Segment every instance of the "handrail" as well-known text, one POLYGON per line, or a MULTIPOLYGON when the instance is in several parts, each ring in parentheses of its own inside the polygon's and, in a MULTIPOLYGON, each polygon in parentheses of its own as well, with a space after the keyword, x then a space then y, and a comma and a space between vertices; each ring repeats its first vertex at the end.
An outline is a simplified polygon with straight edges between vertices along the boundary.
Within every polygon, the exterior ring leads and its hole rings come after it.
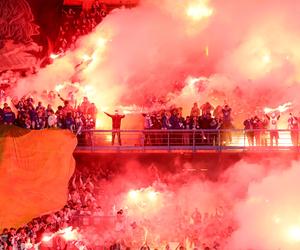
POLYGON ((240 132, 252 132, 250 131, 256 132, 254 131, 263 132, 269 132, 273 131, 284 132, 288 132, 295 131, 300 132, 300 129, 279 129, 275 130, 267 129, 251 129, 247 130, 243 129, 158 129, 160 130, 154 129, 115 129, 103 130, 97 129, 94 129, 90 130, 81 130, 84 132, 115 132, 113 131, 128 132, 186 132, 203 131, 208 132, 217 131, 221 131, 240 132))
POLYGON ((241 129, 178 129, 174 130, 170 129, 163 129, 159 130, 149 129, 132 129, 106 130, 97 129, 93 130, 84 130, 78 137, 78 150, 115 150, 119 151, 124 150, 139 150, 143 151, 150 150, 164 150, 168 151, 175 150, 186 150, 195 152, 199 150, 217 150, 215 151, 230 150, 265 149, 270 150, 281 149, 285 150, 291 148, 299 150, 299 139, 300 129, 295 130, 285 129, 272 130, 268 129, 253 129, 249 130, 241 129), (115 144, 112 146, 112 138, 115 137, 115 144), (121 145, 118 143, 122 141, 121 145))

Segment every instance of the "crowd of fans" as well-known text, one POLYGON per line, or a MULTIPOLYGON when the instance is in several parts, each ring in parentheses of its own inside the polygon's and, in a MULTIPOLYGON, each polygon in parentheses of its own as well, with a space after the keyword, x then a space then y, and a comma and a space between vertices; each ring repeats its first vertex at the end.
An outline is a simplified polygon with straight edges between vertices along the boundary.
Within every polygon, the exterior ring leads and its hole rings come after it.
MULTIPOLYGON (((195 102, 188 116, 184 117, 182 108, 171 107, 170 109, 144 114, 144 128, 143 145, 148 145, 158 146, 167 145, 178 146, 182 145, 191 146, 208 145, 212 146, 229 145, 232 143, 232 135, 230 130, 234 128, 232 120, 232 110, 228 105, 213 107, 208 101, 199 107, 195 102)), ((97 109, 94 103, 90 103, 87 97, 84 97, 82 103, 78 104, 73 92, 68 93, 67 100, 63 98, 53 90, 42 94, 39 98, 49 103, 45 107, 41 101, 37 102, 33 96, 23 97, 19 100, 15 98, 11 100, 11 106, 6 102, 0 110, 0 123, 7 125, 14 125, 28 129, 34 129, 38 130, 48 128, 55 128, 68 129, 78 136, 82 138, 81 142, 86 143, 90 143, 89 133, 82 133, 83 130, 90 130, 96 128, 96 123, 97 109), (57 106, 58 97, 62 104, 57 106)), ((275 111, 268 114, 265 114, 260 117, 257 115, 247 119, 243 122, 245 134, 249 146, 278 146, 279 137, 278 124, 280 117, 280 112, 275 111)), ((121 146, 121 120, 126 116, 121 114, 116 110, 115 114, 104 113, 112 119, 112 145, 114 145, 116 135, 121 146)), ((299 118, 290 113, 288 120, 288 127, 290 131, 291 142, 296 147, 299 142, 299 118)), ((2 102, 6 101, 7 96, 2 98, 2 102)))
MULTIPOLYGON (((158 112, 143 114, 144 118, 145 140, 145 145, 230 145, 232 142, 232 136, 230 130, 234 128, 232 118, 232 110, 228 105, 213 107, 208 101, 199 107, 197 103, 194 103, 189 116, 183 117, 182 108, 177 108, 173 107, 168 110, 162 110, 158 112), (174 130, 164 134, 165 130, 174 130)), ((256 115, 247 119, 243 122, 245 134, 249 146, 278 146, 279 142, 279 135, 278 122, 281 115, 279 111, 275 110, 271 112, 262 114, 261 116, 256 115)), ((299 142, 299 118, 291 113, 287 121, 290 132, 291 141, 293 146, 298 146, 299 142)))
MULTIPOLYGON (((59 55, 61 56, 69 49, 75 49, 77 39, 81 36, 85 35, 91 32, 102 20, 108 13, 109 11, 108 7, 105 4, 98 0, 94 0, 91 8, 85 10, 81 8, 71 7, 63 11, 63 15, 62 22, 59 33, 54 45, 54 49, 53 53, 58 54, 55 57, 59 55)), ((25 77, 29 75, 35 74, 37 72, 37 68, 34 65, 33 68, 13 71, 11 70, 7 70, 0 73, 0 103, 7 101, 7 97, 10 93, 10 90, 16 86, 18 81, 21 77, 25 77)))
MULTIPOLYGON (((68 203, 63 209, 54 213, 35 218, 23 227, 19 228, 4 229, 0 236, 0 250, 26 250, 32 250, 42 246, 46 249, 67 249, 68 245, 80 249, 107 249, 114 250, 135 248, 134 244, 138 244, 143 249, 150 249, 144 237, 144 222, 133 222, 129 225, 131 238, 124 231, 126 220, 123 210, 104 212, 101 206, 101 189, 98 185, 103 178, 108 178, 107 172, 91 176, 83 172, 77 172, 70 181, 68 203), (119 239, 111 238, 101 245, 87 236, 80 239, 69 242, 60 237, 55 237, 48 241, 43 240, 45 236, 50 236, 62 229, 72 226, 78 227, 79 232, 83 235, 94 230, 89 230, 90 218, 103 218, 107 216, 112 217, 114 230, 119 232, 122 236, 126 234, 127 242, 121 237, 119 239), (132 238, 139 235, 140 239, 132 238)), ((182 108, 172 108, 168 110, 162 110, 148 114, 144 114, 145 145, 165 145, 170 139, 172 145, 219 145, 219 143, 230 144, 232 139, 230 132, 223 131, 220 138, 217 130, 233 129, 232 116, 232 109, 227 105, 214 107, 208 102, 199 107, 195 102, 189 115, 184 118, 182 108), (151 130, 178 130, 167 135, 163 133, 151 132, 151 130), (181 130, 194 130, 196 134, 179 132, 181 130)), ((0 123, 7 125, 15 125, 23 128, 40 130, 47 128, 55 128, 68 129, 81 136, 81 131, 87 129, 94 129, 96 125, 97 107, 85 97, 82 103, 78 105, 71 100, 67 100, 58 95, 63 104, 55 108, 50 103, 46 106, 41 102, 37 102, 31 97, 24 97, 19 100, 13 98, 11 107, 8 103, 5 88, 16 84, 19 77, 18 73, 7 71, 0 76, 0 102, 5 102, 0 111, 0 123)), ((222 249, 222 244, 229 238, 233 231, 232 222, 219 213, 202 215, 197 209, 191 213, 185 212, 178 215, 178 220, 174 225, 175 230, 169 234, 184 234, 181 240, 188 237, 196 248, 193 249, 210 250, 222 249)), ((89 33, 99 24, 109 11, 106 6, 95 0, 90 10, 77 11, 70 8, 64 14, 64 20, 55 48, 55 53, 62 54, 68 49, 74 49, 77 38, 89 33)), ((278 145, 278 133, 277 122, 280 118, 280 114, 273 113, 260 118, 255 116, 245 120, 243 124, 249 145, 267 145, 267 130, 270 129, 270 142, 278 145)), ((298 145, 298 118, 291 114, 288 121, 293 145, 298 145)), ((113 115, 107 114, 113 120, 113 129, 118 130, 122 127, 120 121, 124 116, 117 114, 113 115)), ((116 135, 121 146, 121 139, 120 132, 113 132, 113 142, 116 135)), ((47 97, 50 101, 55 98, 55 92, 49 92, 47 97)), ((184 250, 184 246, 179 244, 177 249, 184 250)), ((164 249, 169 249, 168 243, 164 249)))
MULTIPOLYGON (((280 111, 274 111, 269 114, 265 114, 261 117, 255 116, 247 119, 243 122, 245 133, 249 146, 268 146, 268 140, 271 146, 275 145, 278 146, 279 136, 278 126, 278 122, 280 118, 280 111)), ((294 115, 290 112, 288 120, 288 128, 290 132, 291 141, 293 146, 298 146, 299 142, 299 131, 298 133, 299 125, 299 119, 294 115)))
MULTIPOLYGON (((142 114, 144 118, 144 135, 142 138, 142 145, 150 146, 164 146, 168 145, 175 146, 197 146, 204 145, 213 146, 228 145, 232 144, 232 134, 231 130, 234 129, 231 107, 227 104, 221 106, 213 107, 208 101, 199 107, 195 102, 188 116, 184 117, 182 108, 172 106, 168 109, 164 109, 154 112, 142 114)), ((66 99, 62 98, 59 93, 52 91, 44 91, 41 95, 36 93, 32 93, 27 97, 23 97, 19 100, 13 97, 10 104, 10 99, 4 92, 0 91, 0 103, 5 103, 0 109, 0 124, 13 125, 28 129, 34 129, 38 130, 48 128, 54 128, 69 129, 77 135, 81 143, 90 144, 91 140, 89 133, 82 133, 83 130, 91 130, 96 128, 97 109, 95 104, 90 102, 87 97, 84 97, 82 102, 78 105, 75 90, 68 93, 66 99), (49 103, 45 107, 43 102, 49 103), (59 100, 62 105, 57 105, 59 100), (36 99, 44 101, 36 102, 36 99)), ((279 132, 278 125, 281 115, 279 110, 248 118, 243 122, 245 138, 248 146, 279 146, 279 132)), ((122 145, 121 140, 121 120, 126 116, 121 114, 116 110, 114 115, 103 112, 112 119, 112 144, 113 146, 117 136, 119 146, 122 145)), ((290 138, 286 137, 291 142, 293 146, 298 146, 299 142, 299 118, 291 113, 287 121, 290 135, 290 138)), ((6 77, 10 76, 14 79, 16 76, 12 73, 8 73, 2 78, 5 83, 6 77)))
POLYGON ((82 9, 78 10, 71 8, 63 12, 63 22, 60 28, 59 36, 58 37, 55 48, 55 52, 58 54, 62 54, 68 49, 75 49, 75 45, 77 40, 80 36, 85 35, 91 32, 102 20, 108 13, 108 9, 106 5, 102 3, 101 4, 99 0, 95 0, 92 5, 90 9, 86 10, 82 9))
MULTIPOLYGON (((146 131, 144 135, 144 145, 228 145, 232 143, 232 136, 229 130, 233 128, 231 109, 228 105, 214 107, 208 102, 198 107, 197 103, 195 103, 189 115, 184 118, 182 108, 173 108, 145 114, 144 127, 146 131), (196 132, 173 132, 165 134, 163 133, 151 132, 151 130, 193 130, 196 132)), ((0 122, 7 124, 13 124, 30 129, 41 129, 54 127, 70 129, 77 134, 81 134, 82 129, 91 129, 95 128, 96 116, 97 111, 94 104, 89 104, 89 108, 79 106, 75 108, 69 101, 64 100, 64 105, 60 106, 55 111, 52 104, 44 107, 42 103, 34 104, 34 100, 30 98, 26 99, 22 98, 18 103, 14 103, 14 107, 10 107, 7 103, 7 97, 9 94, 9 89, 16 85, 21 73, 9 71, 0 74, 0 103, 5 102, 3 109, 0 109, 0 122)), ((94 0, 90 9, 84 10, 83 9, 69 8, 63 12, 63 21, 55 47, 55 53, 62 55, 68 49, 74 49, 78 37, 89 33, 99 24, 109 11, 106 5, 99 0, 94 0)), ((256 116, 245 120, 243 124, 247 141, 249 146, 257 146, 278 145, 279 136, 277 122, 280 116, 275 114, 265 115, 261 117, 256 116)), ((291 137, 293 145, 297 147, 299 139, 298 131, 298 118, 292 115, 288 122, 291 130, 291 137)), ((119 131, 112 134, 112 143, 113 145, 117 135, 119 145, 121 145, 121 135, 119 131)), ((121 126, 115 127, 115 119, 111 116, 113 119, 113 130, 120 130, 121 126)), ((50 90, 50 104, 55 92, 50 90)), ((83 106, 87 105, 87 100, 83 102, 83 106)))
POLYGON ((21 249, 19 250, 52 249, 70 249, 72 244, 76 249, 86 249, 83 242, 79 239, 69 242, 61 237, 54 237, 50 239, 58 231, 77 224, 76 222, 81 215, 87 215, 102 216, 103 214, 100 206, 97 205, 95 196, 96 192, 91 177, 84 178, 78 173, 74 175, 69 187, 69 196, 67 205, 62 209, 54 213, 35 218, 23 227, 16 229, 17 228, 4 229, 0 237, 0 249, 7 250, 14 250, 21 249))
MULTIPOLYGON (((91 129, 95 128, 97 110, 95 105, 91 103, 85 97, 82 104, 76 107, 75 101, 68 97, 69 101, 62 98, 63 104, 54 110, 54 100, 57 94, 51 91, 42 97, 48 101, 49 105, 45 106, 40 102, 36 103, 36 99, 31 97, 28 98, 24 97, 20 100, 13 99, 13 107, 8 104, 11 89, 15 86, 20 78, 33 73, 31 69, 29 71, 23 72, 8 70, 0 74, 0 103, 5 103, 0 109, 0 123, 9 125, 13 124, 28 129, 40 129, 58 127, 56 128, 70 129, 78 135, 80 135, 82 129, 91 129)), ((71 7, 63 11, 63 21, 60 28, 60 32, 55 45, 55 53, 62 54, 69 49, 74 49, 76 41, 80 36, 90 33, 102 20, 106 16, 108 12, 107 6, 98 0, 94 0, 92 4, 91 8, 84 10, 81 8, 76 9, 71 7)))
MULTIPOLYGON (((0 108, 0 122, 6 125, 15 125, 23 128, 39 130, 47 128, 55 128, 68 129, 80 136, 82 129, 95 129, 97 109, 94 103, 90 103, 87 97, 83 97, 83 102, 77 106, 72 106, 72 100, 65 100, 59 94, 58 96, 63 104, 54 109, 51 104, 44 106, 42 102, 35 103, 34 99, 31 97, 23 97, 19 100, 14 98, 12 101, 13 107, 9 106, 8 103, 4 103, 3 108, 0 108)), ((54 92, 49 92, 50 98, 56 98, 54 92)))
MULTIPOLYGON (((106 202, 105 197, 105 191, 101 187, 103 182, 109 182, 112 174, 108 171, 100 169, 94 169, 95 173, 88 168, 79 170, 77 169, 69 184, 69 195, 67 204, 59 211, 36 218, 20 228, 3 229, 3 231, 0 235, 0 249, 7 250, 22 249, 20 250, 49 249, 102 249, 117 250, 124 249, 128 250, 133 249, 157 249, 162 246, 166 250, 171 248, 167 240, 155 237, 155 226, 146 218, 139 221, 132 220, 126 211, 127 208, 116 210, 114 206, 107 209, 102 208, 102 204, 106 202), (76 239, 68 240, 64 238, 58 233, 69 227, 75 228, 79 235, 76 239)), ((177 249, 186 250, 184 246, 189 244, 196 250, 220 250, 226 244, 226 240, 230 237, 235 228, 235 223, 224 214, 224 210, 220 207, 213 213, 202 213, 196 209, 190 212, 182 211, 178 212, 173 227, 175 229, 168 233, 170 242, 177 242, 177 249)))
POLYGON ((171 145, 218 145, 220 141, 225 144, 230 144, 232 139, 230 132, 223 131, 221 138, 219 138, 217 132, 220 128, 224 130, 233 128, 231 112, 232 110, 226 103, 223 107, 218 105, 215 109, 209 102, 207 102, 199 107, 197 103, 194 103, 189 116, 184 117, 182 108, 172 108, 169 110, 162 110, 158 112, 154 112, 151 114, 143 114, 144 118, 144 129, 150 131, 145 133, 145 145, 162 145, 166 144, 168 139, 171 145), (175 132, 171 132, 169 138, 161 132, 159 133, 151 132, 151 130, 168 130, 170 129, 179 131, 175 132), (179 130, 195 130, 195 134, 188 132, 183 133, 179 130))

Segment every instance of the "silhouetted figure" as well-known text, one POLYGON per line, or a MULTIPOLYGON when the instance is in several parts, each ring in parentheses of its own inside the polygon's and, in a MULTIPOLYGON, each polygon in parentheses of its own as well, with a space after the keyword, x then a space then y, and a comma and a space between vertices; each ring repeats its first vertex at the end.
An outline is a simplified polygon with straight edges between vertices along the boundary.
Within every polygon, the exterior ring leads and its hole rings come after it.
POLYGON ((289 120, 288 118, 288 123, 290 131, 291 138, 293 145, 294 146, 298 146, 299 137, 299 133, 298 131, 299 127, 299 123, 298 118, 291 113, 290 112, 289 120))
POLYGON ((122 145, 121 142, 120 129, 121 125, 121 121, 124 117, 125 119, 125 115, 120 115, 118 111, 119 110, 115 110, 115 114, 113 115, 109 114, 105 112, 104 113, 111 118, 112 118, 112 131, 113 129, 112 136, 112 145, 114 145, 115 138, 116 134, 118 138, 118 142, 120 146, 122 145))

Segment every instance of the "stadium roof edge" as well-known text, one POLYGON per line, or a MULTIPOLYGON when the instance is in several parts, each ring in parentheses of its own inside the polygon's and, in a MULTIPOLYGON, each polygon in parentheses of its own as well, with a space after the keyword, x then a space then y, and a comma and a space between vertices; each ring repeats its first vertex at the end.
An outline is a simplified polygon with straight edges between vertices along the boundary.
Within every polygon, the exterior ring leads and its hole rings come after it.
MULTIPOLYGON (((100 0, 100 2, 109 5, 113 5, 118 6, 127 5, 131 6, 136 5, 138 4, 140 0, 100 0)), ((93 0, 64 0, 64 5, 67 6, 81 6, 87 3, 88 4, 90 3, 88 2, 93 2, 93 0)))

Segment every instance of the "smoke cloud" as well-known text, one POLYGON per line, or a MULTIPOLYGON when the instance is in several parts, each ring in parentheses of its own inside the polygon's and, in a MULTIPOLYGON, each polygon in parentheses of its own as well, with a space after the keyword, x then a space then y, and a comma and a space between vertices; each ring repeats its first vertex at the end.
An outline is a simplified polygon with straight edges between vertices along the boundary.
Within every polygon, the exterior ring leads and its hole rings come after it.
POLYGON ((239 228, 232 236, 230 243, 231 249, 299 249, 299 219, 298 212, 300 203, 297 192, 299 185, 297 179, 299 172, 299 162, 293 162, 290 169, 283 171, 276 171, 262 179, 258 182, 250 183, 247 194, 247 198, 235 205, 234 212, 239 223, 239 228))
POLYGON ((107 239, 120 241, 123 237, 133 238, 143 244, 146 236, 151 246, 160 246, 161 242, 180 242, 188 246, 187 241, 192 241, 198 238, 200 242, 212 247, 216 242, 220 245, 220 249, 285 249, 290 250, 299 249, 300 233, 300 223, 298 214, 300 203, 298 196, 298 188, 299 162, 281 158, 273 157, 252 163, 254 159, 244 159, 236 163, 223 172, 219 172, 218 179, 202 178, 207 174, 199 172, 203 167, 201 163, 197 164, 175 160, 167 164, 173 165, 172 170, 160 165, 142 165, 137 161, 128 161, 123 169, 111 179, 100 183, 106 198, 101 197, 101 205, 109 212, 116 213, 119 209, 123 209, 126 216, 125 231, 121 234, 111 227, 103 232, 98 230, 99 234, 106 235, 107 239), (199 229, 190 216, 197 210, 202 214, 202 222, 199 229), (131 235, 133 223, 142 228, 142 240, 131 235), (176 164, 181 164, 181 170, 173 171, 176 164), (124 237, 124 233, 130 235, 124 237), (109 210, 113 207, 114 211, 109 210))
MULTIPOLYGON (((300 106, 298 95, 300 89, 299 80, 300 75, 299 22, 300 2, 295 0, 235 1, 168 0, 156 1, 145 0, 136 8, 115 10, 97 27, 93 33, 80 39, 76 50, 68 52, 64 57, 55 59, 53 64, 43 69, 35 76, 24 79, 15 90, 15 94, 20 96, 32 91, 51 90, 66 81, 80 81, 86 95, 102 110, 112 110, 117 106, 130 106, 140 110, 154 107, 153 99, 157 99, 168 105, 175 104, 183 107, 185 112, 189 112, 190 107, 194 101, 203 102, 210 101, 213 105, 221 104, 225 101, 232 106, 236 116, 244 118, 250 113, 262 111, 265 106, 275 107, 282 103, 292 102, 295 113, 300 106)), ((255 164, 241 161, 222 174, 217 182, 200 179, 189 173, 159 175, 160 181, 155 171, 141 171, 138 163, 130 162, 130 170, 117 177, 111 182, 103 183, 104 190, 109 190, 108 195, 107 206, 114 205, 118 207, 131 206, 133 220, 140 220, 146 211, 153 223, 163 216, 164 220, 157 224, 156 232, 165 237, 174 229, 169 226, 177 217, 178 209, 192 211, 197 207, 203 212, 216 213, 215 208, 222 207, 222 212, 228 216, 228 225, 234 224, 234 232, 226 245, 227 249, 299 249, 300 230, 298 189, 299 161, 289 164, 279 163, 277 159, 267 162, 255 164), (158 205, 148 210, 141 204, 131 204, 127 201, 130 190, 140 190, 141 194, 151 191, 157 192, 158 205), (115 197, 112 201, 109 197, 115 197)), ((194 169, 187 164, 184 169, 194 169)))
POLYGON ((208 100, 216 105, 227 101, 240 116, 262 109, 266 105, 275 107, 284 102, 292 101, 295 111, 300 105, 296 94, 299 90, 299 27, 298 16, 300 5, 297 1, 290 0, 282 2, 278 0, 254 1, 204 1, 200 0, 178 1, 150 1, 145 0, 136 8, 115 10, 89 35, 82 38, 78 43, 78 49, 55 61, 36 76, 25 80, 15 91, 18 96, 29 90, 54 89, 56 85, 71 79, 78 79, 83 86, 90 85, 86 94, 97 104, 99 109, 111 110, 117 106, 133 106, 141 109, 153 106, 153 98, 183 107, 187 113, 193 101, 204 102, 208 100), (81 63, 86 56, 92 58, 91 63, 84 63, 75 70, 75 66, 81 63), (205 81, 195 81, 191 85, 187 79, 205 77, 205 81))

